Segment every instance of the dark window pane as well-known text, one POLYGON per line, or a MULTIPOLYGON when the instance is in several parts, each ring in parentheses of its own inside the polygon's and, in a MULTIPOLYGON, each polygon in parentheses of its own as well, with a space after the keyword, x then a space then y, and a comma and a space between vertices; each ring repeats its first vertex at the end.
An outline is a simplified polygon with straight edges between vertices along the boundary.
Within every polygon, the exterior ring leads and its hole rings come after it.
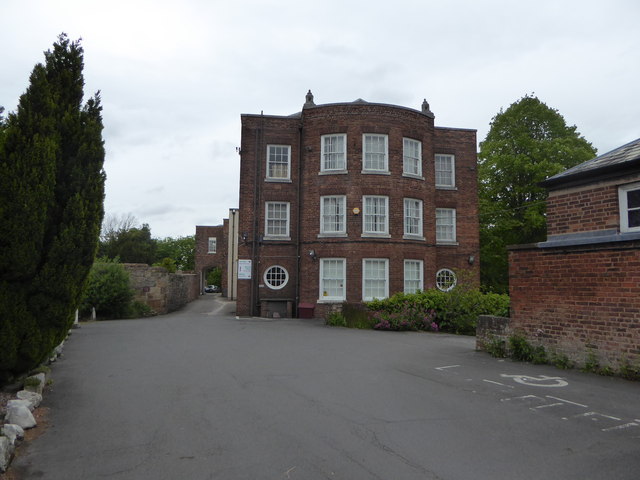
POLYGON ((640 207, 640 189, 636 190, 635 190, 627 192, 627 198, 628 208, 636 208, 640 207))
POLYGON ((633 210, 635 211, 630 211, 628 217, 628 224, 629 228, 640 227, 640 210, 633 210))

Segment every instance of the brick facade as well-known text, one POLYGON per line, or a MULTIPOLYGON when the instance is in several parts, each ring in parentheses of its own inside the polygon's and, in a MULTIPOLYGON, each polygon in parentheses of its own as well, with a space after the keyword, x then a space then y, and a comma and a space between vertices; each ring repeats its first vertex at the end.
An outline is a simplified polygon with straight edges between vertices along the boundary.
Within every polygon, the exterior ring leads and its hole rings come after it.
POLYGON ((550 189, 547 205, 548 238, 546 242, 534 245, 512 247, 509 253, 509 274, 511 305, 511 330, 524 332, 529 339, 554 351, 567 355, 578 364, 584 364, 588 357, 595 355, 601 364, 619 368, 622 364, 640 364, 640 224, 636 218, 632 229, 622 226, 622 217, 633 214, 621 210, 621 198, 627 188, 640 193, 640 140, 631 143, 548 180, 544 183, 550 189))
POLYGON ((299 303, 315 304, 315 315, 320 316, 342 300, 327 300, 320 290, 320 269, 330 259, 340 259, 346 270, 343 287, 346 301, 361 302, 363 298, 363 259, 387 259, 388 295, 404 290, 404 260, 419 260, 423 262, 424 289, 434 287, 437 270, 444 268, 456 271, 469 270, 478 279, 479 240, 477 210, 476 134, 474 130, 435 127, 433 114, 424 105, 422 111, 397 106, 368 103, 363 101, 315 106, 310 99, 301 113, 293 116, 242 115, 239 233, 243 240, 239 246, 239 260, 252 260, 252 279, 238 281, 237 315, 295 315, 299 303), (372 173, 363 171, 363 134, 385 135, 388 151, 388 171, 372 173), (388 231, 381 235, 363 233, 364 196, 386 196, 388 231), (346 170, 321 172, 322 135, 346 135, 346 170), (345 233, 340 234, 321 233, 321 198, 329 196, 343 196, 345 233), (267 236, 265 214, 268 202, 288 203, 288 235, 278 239, 267 236), (268 178, 267 159, 269 145, 290 147, 289 175, 278 179, 268 178), (456 241, 449 244, 436 241, 436 208, 456 209, 456 241), (435 188, 435 154, 453 155, 455 159, 455 188, 435 188), (404 230, 404 198, 422 201, 422 236, 406 236, 404 230), (422 175, 403 175, 403 148, 405 138, 420 142, 422 150, 422 175), (264 277, 266 271, 275 265, 283 268, 289 276, 282 288, 270 288, 264 277))
POLYGON ((196 226, 195 243, 195 271, 200 280, 200 288, 201 294, 206 284, 206 278, 208 273, 214 268, 219 267, 222 271, 222 282, 221 287, 223 294, 227 291, 227 271, 229 226, 228 219, 224 219, 223 225, 213 226, 196 226), (209 238, 216 238, 216 249, 215 253, 209 252, 209 238))

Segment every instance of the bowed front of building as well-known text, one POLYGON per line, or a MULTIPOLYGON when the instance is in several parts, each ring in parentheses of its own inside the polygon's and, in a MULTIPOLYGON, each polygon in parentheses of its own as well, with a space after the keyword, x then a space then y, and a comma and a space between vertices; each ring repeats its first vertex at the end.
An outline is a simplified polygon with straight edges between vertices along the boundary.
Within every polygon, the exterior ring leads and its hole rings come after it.
POLYGON ((397 292, 412 292, 435 287, 448 290, 459 280, 461 272, 471 271, 463 277, 479 278, 476 130, 435 127, 433 114, 425 100, 420 110, 363 101, 316 105, 310 91, 301 112, 290 116, 242 114, 237 303, 237 316, 285 317, 313 315, 321 316, 344 302, 358 303, 389 296, 397 292))

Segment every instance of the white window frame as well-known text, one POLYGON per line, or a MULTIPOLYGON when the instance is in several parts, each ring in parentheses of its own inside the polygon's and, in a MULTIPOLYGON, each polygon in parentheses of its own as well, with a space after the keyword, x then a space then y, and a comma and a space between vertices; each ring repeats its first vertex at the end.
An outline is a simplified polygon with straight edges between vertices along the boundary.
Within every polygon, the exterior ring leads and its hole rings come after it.
POLYGON ((290 202, 279 202, 271 201, 269 202, 265 202, 265 230, 264 239, 290 240, 290 202), (286 206, 286 219, 278 218, 274 218, 270 217, 270 207, 275 205, 286 206), (285 227, 286 233, 269 233, 270 227, 269 222, 281 221, 285 219, 285 227))
POLYGON ((290 181, 291 175, 291 145, 268 144, 267 147, 267 154, 266 179, 269 181, 290 181), (286 153, 286 176, 276 175, 271 175, 271 165, 285 165, 284 163, 280 161, 276 162, 275 159, 278 155, 282 155, 285 151, 286 153), (284 151, 275 151, 277 150, 284 149, 284 151))
POLYGON ((456 188, 455 167, 455 155, 449 154, 436 154, 434 162, 435 174, 435 184, 437 188, 456 188), (443 174, 450 175, 450 182, 443 182, 443 174), (442 164, 445 161, 449 162, 449 168, 445 169, 441 168, 442 164))
POLYGON ((437 271, 436 276, 436 289, 446 292, 451 290, 456 287, 457 283, 457 276, 453 270, 444 268, 437 271))
POLYGON ((408 176, 410 177, 424 179, 422 172, 422 141, 404 137, 403 140, 403 176, 408 176))
POLYGON ((328 134, 321 136, 321 164, 320 173, 346 173, 347 169, 347 134, 328 134), (341 138, 342 151, 336 151, 327 148, 327 143, 331 144, 332 140, 336 140, 341 138), (336 160, 336 168, 327 168, 327 157, 331 155, 335 156, 336 160))
POLYGON ((421 199, 409 198, 404 198, 403 207, 404 231, 404 238, 424 239, 423 232, 423 202, 421 199), (418 216, 409 216, 409 212, 415 209, 417 203, 418 216), (412 225, 413 221, 417 220, 417 231, 410 231, 414 225, 412 225))
POLYGON ((384 134, 377 134, 365 133, 362 137, 362 149, 363 153, 362 158, 362 173, 378 173, 387 174, 389 173, 388 160, 388 135, 384 134), (367 147, 368 139, 374 139, 383 140, 383 151, 368 151, 367 147), (371 159, 367 157, 370 155, 383 155, 381 168, 373 168, 371 159))
POLYGON ((410 294, 415 292, 424 290, 424 264, 423 260, 404 259, 404 293, 410 294), (417 269, 418 278, 410 278, 410 275, 416 272, 417 269), (408 267, 413 268, 417 267, 418 268, 412 272, 410 270, 408 273, 408 267), (414 287, 414 285, 417 281, 417 287, 414 287))
POLYGON ((363 258, 362 263, 362 295, 363 301, 371 301, 375 299, 381 299, 388 298, 389 294, 389 260, 382 258, 363 258), (367 286, 368 282, 384 282, 382 296, 372 295, 367 294, 367 286), (372 277, 370 269, 373 263, 377 265, 384 265, 384 278, 372 277))
POLYGON ((269 288, 273 290, 279 290, 283 288, 287 285, 289 278, 288 270, 280 265, 273 265, 264 270, 263 279, 265 285, 269 288), (283 279, 281 284, 277 285, 272 284, 269 280, 269 273, 276 268, 281 270, 284 275, 284 279, 283 279))
POLYGON ((640 226, 629 226, 629 212, 640 212, 640 207, 629 207, 628 202, 628 193, 633 191, 640 190, 640 183, 632 183, 634 184, 623 185, 618 188, 619 203, 620 221, 620 232, 640 232, 640 226))
POLYGON ((331 196, 321 196, 320 201, 320 236, 346 236, 346 195, 333 195, 331 196), (335 204, 338 208, 339 212, 328 212, 331 202, 336 202, 335 204), (335 223, 336 222, 340 224, 338 229, 327 229, 327 224, 335 223), (331 218, 335 219, 332 222, 331 218))
POLYGON ((217 237, 208 237, 208 248, 207 253, 210 254, 215 254, 217 250, 217 237))
POLYGON ((452 208, 436 208, 436 243, 444 243, 455 244, 457 240, 456 223, 456 209, 452 208), (443 229, 447 228, 451 228, 450 234, 443 235, 443 229))
POLYGON ((321 258, 320 261, 319 286, 319 302, 341 302, 346 300, 346 258, 321 258), (334 281, 341 282, 341 295, 329 295, 327 290, 325 290, 325 281, 334 281), (325 278, 325 273, 328 269, 327 267, 330 262, 335 264, 338 268, 333 272, 340 275, 335 275, 331 278, 325 278))
POLYGON ((378 236, 389 237, 389 196, 378 196, 372 195, 370 196, 363 196, 362 203, 363 207, 362 224, 362 236, 378 236), (374 220, 372 224, 377 225, 381 223, 382 229, 371 230, 367 228, 368 219, 373 218, 374 220), (383 214, 379 213, 380 207, 382 205, 384 212, 383 214), (382 217, 382 223, 375 219, 378 217, 382 217), (375 207, 373 212, 370 210, 375 207))

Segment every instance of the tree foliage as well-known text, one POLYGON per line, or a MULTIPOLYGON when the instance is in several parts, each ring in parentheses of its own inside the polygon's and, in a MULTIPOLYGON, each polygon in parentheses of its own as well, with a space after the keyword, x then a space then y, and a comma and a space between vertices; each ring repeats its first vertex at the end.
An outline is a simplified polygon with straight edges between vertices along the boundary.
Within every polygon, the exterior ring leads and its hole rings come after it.
POLYGON ((169 237, 157 240, 157 245, 156 256, 159 262, 166 258, 173 260, 177 269, 184 271, 192 271, 195 267, 195 235, 187 236, 175 238, 169 237))
POLYGON ((93 264, 81 306, 82 316, 88 316, 94 307, 101 318, 124 318, 129 315, 134 294, 131 288, 129 275, 122 265, 115 261, 104 258, 100 258, 93 264))
POLYGON ((481 258, 481 275, 483 288, 504 293, 508 290, 508 269, 507 246, 542 241, 546 236, 546 190, 538 184, 549 177, 594 157, 596 152, 592 145, 577 132, 576 126, 568 126, 558 111, 549 107, 534 96, 526 95, 504 111, 500 111, 492 120, 491 127, 484 141, 480 144, 479 163, 479 187, 481 258))
POLYGON ((112 259, 119 258, 122 263, 142 263, 150 265, 156 261, 156 253, 157 247, 156 240, 151 237, 151 231, 148 224, 144 224, 140 227, 135 227, 119 230, 100 243, 100 255, 112 259))
POLYGON ((100 97, 98 93, 83 104, 83 50, 79 41, 72 42, 62 33, 52 50, 45 52, 45 64, 37 64, 31 73, 29 86, 20 99, 17 111, 8 115, 0 132, 0 257, 0 378, 30 369, 41 362, 65 336, 73 321, 73 313, 79 303, 95 255, 103 212, 105 174, 103 170, 104 154, 100 97))

